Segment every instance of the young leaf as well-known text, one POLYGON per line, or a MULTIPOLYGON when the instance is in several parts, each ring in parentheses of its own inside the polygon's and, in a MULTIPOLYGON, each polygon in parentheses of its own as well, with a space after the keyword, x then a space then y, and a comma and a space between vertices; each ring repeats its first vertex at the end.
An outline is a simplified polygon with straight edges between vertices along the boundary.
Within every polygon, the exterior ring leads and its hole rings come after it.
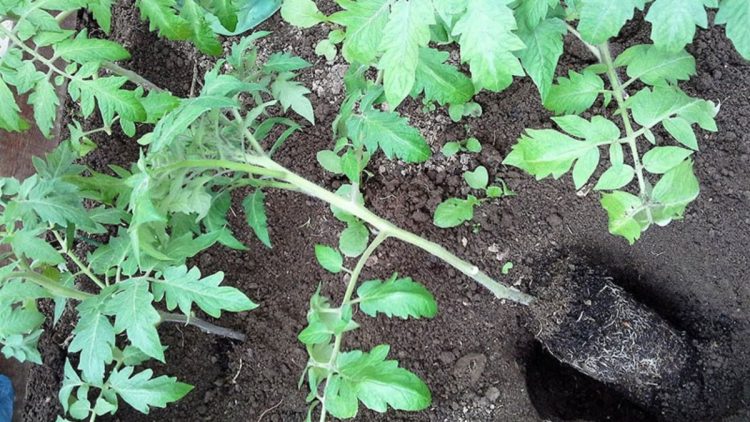
MULTIPOLYGON (((559 58, 563 51, 563 37, 567 30, 564 22, 556 17, 542 21, 534 27, 522 26, 518 33, 526 48, 517 53, 526 72, 532 79, 538 88, 542 100, 545 100, 552 84, 559 58)), ((547 0, 541 0, 535 2, 547 6, 547 0)), ((522 4, 536 3, 527 1, 522 4)))
POLYGON ((184 40, 190 37, 191 30, 187 22, 176 14, 176 0, 136 0, 136 6, 140 11, 142 19, 149 21, 149 31, 159 30, 160 35, 172 40, 184 40))
POLYGON ((466 199, 450 198, 438 205, 435 211, 433 222, 437 227, 446 228, 456 227, 466 221, 471 221, 473 218, 474 208, 478 202, 475 197, 470 196, 466 199))
POLYGON ((385 360, 389 351, 389 346, 381 345, 372 349, 371 353, 365 353, 358 351, 343 353, 339 355, 337 362, 343 381, 342 390, 349 388, 356 393, 357 397, 367 408, 382 413, 386 411, 388 406, 396 410, 418 411, 424 409, 431 404, 431 395, 429 389, 416 375, 398 366, 398 362, 393 360, 385 360))
POLYGON ((685 160, 665 174, 654 187, 652 193, 653 199, 669 209, 675 218, 681 216, 686 206, 698 197, 700 190, 698 180, 693 171, 693 164, 691 160, 685 160))
POLYGON ((256 189, 253 193, 245 198, 242 203, 248 225, 252 228, 258 239, 265 245, 270 248, 271 244, 268 228, 267 219, 265 209, 265 195, 260 189, 256 189))
POLYGON ((311 102, 306 96, 311 91, 299 82, 290 80, 295 75, 286 71, 278 77, 271 85, 273 96, 279 100, 286 111, 290 108, 314 125, 315 117, 311 102))
POLYGON ((29 103, 34 104, 34 116, 37 126, 45 137, 50 137, 51 133, 56 117, 59 104, 59 99, 56 91, 53 85, 46 78, 38 81, 35 86, 34 90, 29 97, 29 103))
POLYGON ((445 144, 444 144, 441 150, 442 154, 448 157, 452 156, 459 152, 461 148, 461 146, 458 142, 452 141, 445 144))
POLYGON ((611 141, 616 141, 621 135, 620 129, 610 120, 601 116, 594 116, 590 121, 576 115, 567 115, 563 116, 552 117, 552 120, 566 132, 572 135, 592 142, 611 141))
POLYGON ((554 8, 558 4, 558 0, 526 0, 524 1, 518 2, 515 12, 517 20, 528 28, 535 28, 547 15, 549 10, 554 8))
POLYGON ((706 28, 708 24, 707 14, 704 5, 708 6, 716 0, 655 0, 650 7, 645 20, 652 23, 651 38, 656 45, 668 51, 675 52, 681 50, 686 45, 692 42, 695 32, 695 25, 706 28))
POLYGON ((362 0, 356 1, 345 0, 337 2, 344 10, 333 14, 328 18, 333 22, 346 28, 346 36, 343 43, 342 54, 349 63, 360 63, 366 65, 374 63, 379 51, 379 46, 389 19, 391 1, 385 0, 362 0))
POLYGON ((474 93, 474 86, 471 80, 453 66, 443 63, 449 58, 449 53, 429 48, 421 48, 419 52, 419 63, 416 69, 415 93, 424 91, 425 101, 437 101, 440 105, 465 103, 471 99, 474 93))
POLYGON ((369 236, 369 231, 364 224, 357 222, 352 222, 341 234, 339 240, 339 248, 343 254, 349 257, 356 257, 362 254, 367 247, 369 236))
POLYGON ((221 44, 216 37, 209 23, 206 18, 205 10, 200 7, 194 0, 183 0, 180 16, 186 21, 191 32, 191 39, 202 52, 212 55, 222 55, 223 49, 221 44))
POLYGON ((68 350, 73 353, 80 352, 78 367, 82 372, 85 379, 92 383, 103 383, 105 365, 111 363, 113 359, 112 349, 115 344, 115 331, 109 320, 104 314, 102 309, 103 301, 102 297, 94 297, 83 301, 76 308, 79 315, 79 320, 72 332, 74 336, 68 350))
POLYGON ((487 170, 484 166, 479 166, 473 171, 468 171, 463 174, 463 177, 467 183, 472 189, 476 189, 480 190, 486 188, 489 182, 489 178, 487 170))
POLYGON ((119 291, 110 298, 105 309, 107 313, 115 316, 115 323, 114 328, 117 333, 126 332, 130 343, 148 355, 164 363, 163 349, 155 326, 161 321, 159 314, 154 308, 152 304, 154 297, 149 290, 149 283, 142 279, 132 279, 117 284, 119 291))
POLYGON ((721 0, 719 4, 719 9, 715 19, 715 24, 726 24, 726 34, 732 41, 736 49, 746 60, 750 60, 750 31, 747 30, 750 26, 750 2, 743 0, 721 0))
POLYGON ((44 330, 39 329, 28 335, 17 334, 8 336, 2 340, 3 346, 1 350, 0 350, 7 359, 13 358, 21 362, 29 361, 33 363, 41 365, 42 363, 42 359, 37 346, 39 339, 44 330))
POLYGON ((635 8, 642 10, 646 0, 620 0, 616 1, 606 0, 586 0, 581 3, 579 24, 577 28, 584 40, 591 44, 595 45, 600 44, 617 35, 626 22, 633 17, 635 8))
POLYGON ((634 177, 635 173, 634 169, 630 165, 624 164, 610 167, 607 171, 604 172, 597 183, 594 188, 596 190, 613 190, 618 189, 630 183, 634 177))
POLYGON ((483 150, 481 144, 477 138, 473 137, 466 139, 465 147, 468 152, 475 153, 479 153, 483 150))
POLYGON ((304 28, 308 28, 318 24, 326 20, 326 16, 320 12, 315 4, 312 0, 283 0, 281 8, 281 15, 284 20, 292 25, 304 28))
POLYGON ((461 58, 464 63, 468 62, 472 75, 472 79, 477 90, 486 89, 497 92, 501 91, 511 84, 514 76, 520 76, 524 74, 522 66, 512 52, 525 48, 524 43, 512 31, 517 28, 513 12, 508 6, 509 0, 472 0, 467 2, 466 11, 453 28, 452 35, 458 37, 461 50, 461 58))
POLYGON ((177 306, 184 315, 191 315, 193 302, 202 310, 212 317, 220 318, 222 311, 239 312, 254 309, 258 306, 236 288, 227 286, 219 286, 224 277, 224 273, 218 272, 202 279, 199 270, 195 267, 188 270, 185 265, 177 267, 168 267, 163 271, 161 279, 152 280, 152 289, 155 301, 160 301, 166 297, 167 310, 174 310, 177 306))
POLYGON ((0 128, 8 131, 19 132, 28 128, 29 124, 21 117, 19 108, 15 101, 14 96, 2 78, 0 78, 0 128))
POLYGON ((597 148, 596 143, 589 141, 579 141, 557 131, 549 129, 539 130, 528 129, 502 163, 520 168, 535 176, 539 180, 551 175, 557 179, 569 170, 574 161, 581 158, 592 149, 597 148))
POLYGON ((602 207, 607 211, 609 219, 609 229, 610 233, 626 238, 631 245, 640 238, 641 232, 648 227, 648 223, 643 223, 634 217, 645 208, 639 198, 627 192, 615 191, 614 192, 603 195, 601 199, 602 207))
POLYGON ((663 174, 680 164, 688 157, 692 155, 693 151, 679 147, 673 146, 663 146, 653 148, 650 150, 641 158, 645 169, 650 172, 656 174, 663 174))
POLYGON ((591 107, 604 87, 603 81, 599 75, 587 68, 581 74, 574 71, 569 71, 568 78, 562 77, 558 78, 558 84, 554 85, 550 88, 549 93, 544 101, 544 106, 557 114, 579 114, 591 107))
POLYGON ((691 123, 680 117, 675 117, 673 118, 665 119, 662 124, 669 134, 673 136, 680 143, 694 150, 698 150, 699 148, 696 135, 691 126, 691 123))
POLYGON ((369 316, 375 317, 379 311, 390 318, 394 315, 405 320, 409 317, 418 318, 426 317, 431 318, 437 314, 437 304, 433 295, 422 285, 415 282, 410 278, 399 278, 395 275, 386 281, 372 280, 363 283, 357 290, 360 309, 369 316))
POLYGON ((627 75, 633 79, 639 79, 645 83, 653 86, 658 85, 674 84, 681 80, 688 80, 695 72, 695 59, 684 50, 669 52, 651 45, 637 45, 627 49, 616 59, 616 65, 627 65, 627 75))
POLYGON ((419 52, 421 47, 426 47, 430 39, 430 25, 435 24, 432 0, 397 0, 391 7, 391 16, 385 28, 379 48, 384 52, 377 66, 383 71, 383 83, 386 97, 391 109, 395 109, 412 90, 415 82, 417 67, 419 63, 419 52))
POLYGON ((676 87, 657 87, 652 90, 648 88, 643 89, 631 97, 628 101, 631 108, 635 121, 646 128, 650 128, 670 117, 678 116, 691 123, 696 123, 705 130, 713 131, 717 130, 714 118, 718 111, 717 107, 711 102, 690 97, 676 87))
POLYGON ((326 170, 335 174, 342 174, 341 157, 333 151, 327 150, 321 150, 316 154, 316 158, 319 164, 326 170))
POLYGON ((140 412, 147 414, 151 408, 164 408, 169 403, 179 400, 192 390, 192 386, 176 381, 176 378, 163 376, 152 378, 153 371, 148 369, 134 375, 134 367, 127 366, 119 370, 113 371, 108 380, 110 387, 127 403, 140 412))
POLYGON ((572 174, 576 190, 580 190, 589 180, 598 166, 600 158, 600 152, 598 148, 592 148, 578 159, 573 169, 572 174))
POLYGON ((360 137, 367 147, 369 151, 374 152, 379 146, 389 159, 396 157, 406 162, 416 163, 426 161, 429 157, 431 152, 428 145, 417 129, 409 125, 407 120, 396 113, 369 110, 361 114, 352 116, 347 123, 350 135, 354 138, 360 137))
POLYGON ((126 60, 130 58, 130 53, 117 43, 108 40, 92 38, 87 38, 87 33, 85 30, 78 33, 76 37, 59 42, 54 44, 55 54, 68 61, 74 61, 83 64, 91 62, 96 62, 126 60))
POLYGON ((277 72, 275 73, 290 72, 300 70, 310 67, 310 63, 300 57, 284 52, 277 52, 268 57, 263 67, 264 72, 269 73, 277 72))
POLYGON ((342 271, 343 264, 343 258, 338 251, 329 246, 323 245, 315 245, 315 255, 318 262, 323 268, 332 273, 336 274, 342 271))

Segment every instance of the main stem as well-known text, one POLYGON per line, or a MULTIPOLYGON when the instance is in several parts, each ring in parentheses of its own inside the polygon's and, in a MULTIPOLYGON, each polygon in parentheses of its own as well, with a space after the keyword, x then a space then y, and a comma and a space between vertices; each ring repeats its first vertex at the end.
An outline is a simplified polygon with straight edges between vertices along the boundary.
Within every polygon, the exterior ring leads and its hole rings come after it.
MULTIPOLYGON (((644 175, 637 144, 637 135, 633 128, 630 118, 629 111, 625 103, 625 90, 617 74, 617 71, 612 58, 609 44, 605 43, 597 47, 600 53, 600 59, 607 68, 607 75, 612 87, 613 95, 616 101, 618 108, 618 112, 622 119, 626 134, 626 141, 630 148, 635 171, 637 177, 641 198, 645 200, 647 193, 646 181, 644 175)), ((646 208, 649 220, 651 220, 651 213, 649 208, 646 208)))
MULTIPOLYGON (((381 243, 387 239, 389 235, 385 231, 381 231, 363 253, 352 272, 343 298, 339 310, 340 313, 344 306, 350 303, 355 288, 358 282, 359 276, 369 258, 381 243)), ((330 359, 328 363, 329 368, 335 367, 336 361, 341 348, 341 344, 343 339, 343 332, 335 336, 333 348, 330 359)), ((325 422, 325 418, 327 413, 326 406, 326 396, 328 384, 330 379, 334 372, 329 369, 324 386, 323 395, 321 402, 321 409, 320 422, 325 422)))
POLYGON ((528 305, 534 300, 533 296, 524 293, 512 287, 497 281, 482 271, 476 266, 460 258, 440 245, 399 227, 375 214, 354 200, 342 197, 298 175, 267 157, 247 156, 248 164, 220 160, 210 160, 211 164, 220 167, 253 173, 259 167, 271 172, 277 180, 281 180, 294 186, 301 192, 323 201, 364 221, 389 237, 394 237, 419 248, 442 260, 492 292, 497 298, 510 300, 519 304, 528 305))

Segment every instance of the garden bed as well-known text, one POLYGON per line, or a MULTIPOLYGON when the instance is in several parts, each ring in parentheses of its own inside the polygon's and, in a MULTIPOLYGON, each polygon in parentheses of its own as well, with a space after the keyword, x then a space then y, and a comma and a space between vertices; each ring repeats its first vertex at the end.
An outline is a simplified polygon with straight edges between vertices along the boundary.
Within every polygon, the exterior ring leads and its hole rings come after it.
MULTIPOLYGON (((416 102, 407 103, 402 111, 422 132, 435 152, 447 141, 474 135, 483 142, 483 153, 472 158, 435 156, 424 165, 408 165, 375 159, 368 169, 375 175, 364 183, 365 199, 373 211, 480 264, 488 273, 526 290, 543 281, 558 258, 572 256, 581 264, 604 269, 614 281, 693 339, 693 346, 705 352, 693 368, 704 373, 711 396, 702 410, 712 420, 738 421, 750 418, 750 286, 745 275, 750 265, 750 103, 750 66, 740 58, 718 28, 700 32, 688 50, 697 57, 698 75, 683 85, 688 93, 721 103, 718 134, 705 134, 695 168, 703 189, 699 198, 687 211, 684 222, 649 230, 633 247, 606 232, 607 219, 596 194, 576 197, 568 181, 537 183, 531 177, 499 164, 525 127, 551 127, 549 115, 540 104, 535 86, 528 80, 519 81, 501 94, 480 94, 477 100, 485 110, 482 118, 454 124, 444 111, 425 113, 416 102), (479 208, 473 224, 447 230, 432 226, 434 207, 447 197, 464 193, 461 174, 480 163, 519 194, 479 208), (502 265, 510 260, 514 265, 508 275, 501 275, 502 265)), ((404 322, 377 318, 346 337, 346 343, 368 349, 387 340, 400 363, 422 377, 433 392, 433 406, 420 413, 361 414, 360 420, 459 421, 500 421, 575 420, 648 421, 656 417, 602 384, 581 376, 548 356, 533 338, 538 329, 522 307, 501 303, 475 283, 439 261, 408 245, 390 241, 374 255, 365 271, 368 278, 385 278, 396 270, 424 283, 435 294, 440 308, 436 319, 404 322)), ((308 356, 296 337, 304 326, 308 301, 320 282, 333 277, 315 264, 313 245, 334 243, 341 227, 334 223, 327 205, 292 193, 272 191, 267 195, 272 251, 256 240, 240 214, 231 222, 239 240, 251 246, 249 252, 236 251, 217 246, 195 258, 205 274, 224 270, 227 283, 238 287, 262 306, 253 312, 224 315, 221 324, 247 334, 245 344, 205 335, 191 327, 161 326, 169 373, 196 388, 180 402, 145 416, 123 406, 116 420, 295 421, 305 419, 305 392, 296 389, 308 356)), ((299 31, 276 16, 259 28, 275 32, 259 44, 267 51, 291 50, 315 65, 303 72, 302 81, 311 88, 316 124, 293 136, 277 156, 283 165, 330 188, 336 189, 343 181, 323 171, 315 159, 316 152, 332 146, 331 124, 343 96, 343 61, 329 64, 312 52, 317 41, 325 35, 318 29, 299 31)), ((186 45, 159 40, 128 5, 115 10, 112 36, 134 54, 126 65, 160 86, 187 96, 212 62, 186 45)), ((49 421, 62 411, 57 401, 68 331, 47 329, 40 345, 46 366, 33 366, 25 413, 27 421, 49 421)), ((101 171, 109 164, 127 165, 138 157, 138 144, 123 135, 97 139, 101 148, 90 155, 88 164, 101 171)), ((594 60, 585 49, 569 45, 561 69, 586 65, 594 60)), ((647 39, 649 26, 640 19, 623 30, 620 40, 647 39)), ((616 42, 611 45, 617 53, 624 47, 616 42)))

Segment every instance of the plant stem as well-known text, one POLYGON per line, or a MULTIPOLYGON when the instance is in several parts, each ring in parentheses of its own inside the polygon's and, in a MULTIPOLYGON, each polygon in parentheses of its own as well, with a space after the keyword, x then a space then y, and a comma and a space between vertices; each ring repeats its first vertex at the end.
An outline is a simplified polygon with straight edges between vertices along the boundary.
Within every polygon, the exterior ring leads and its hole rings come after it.
POLYGON ((53 229, 52 232, 57 241, 60 243, 62 252, 66 254, 79 268, 81 272, 94 282, 99 288, 104 289, 107 285, 101 281, 79 258, 66 247, 66 243, 62 236, 53 229))
POLYGON ((375 214, 360 204, 339 196, 292 172, 269 158, 257 158, 256 164, 273 170, 283 174, 282 180, 298 187, 300 191, 310 196, 317 198, 361 219, 385 234, 413 245, 425 251, 442 260, 488 289, 498 298, 510 300, 525 305, 530 304, 534 299, 533 297, 505 284, 498 282, 482 271, 476 266, 458 257, 440 245, 399 227, 375 214))
POLYGON ((598 61, 602 61, 601 53, 596 47, 590 44, 584 40, 579 32, 571 24, 566 23, 567 28, 569 32, 570 32, 583 43, 586 48, 596 57, 598 61))
MULTIPOLYGON (((359 276, 369 258, 379 245, 390 236, 386 231, 381 231, 369 245, 360 258, 351 274, 339 311, 346 305, 350 305, 352 295, 358 282, 359 276)), ((343 332, 335 336, 333 348, 328 365, 331 368, 335 368, 338 355, 340 351, 343 338, 343 332)), ((326 406, 326 397, 328 384, 334 371, 329 371, 324 385, 323 394, 321 401, 321 406, 320 422, 324 422, 327 413, 326 406)))
POLYGON ((85 300, 94 296, 92 294, 64 286, 57 282, 41 274, 31 271, 25 271, 23 272, 13 272, 4 277, 3 280, 18 279, 22 279, 30 281, 44 288, 53 295, 81 301, 85 300))
POLYGON ((103 62, 102 67, 118 75, 126 77, 127 79, 149 91, 162 92, 167 92, 167 91, 132 70, 126 69, 113 62, 103 62))
POLYGON ((194 167, 208 167, 221 168, 262 175, 269 175, 296 187, 301 192, 309 196, 316 198, 357 217, 389 236, 396 238, 420 248, 450 265, 492 292, 498 299, 507 299, 523 305, 529 305, 535 298, 505 284, 497 281, 482 271, 476 266, 460 258, 440 245, 401 228, 375 214, 355 201, 337 195, 298 175, 267 157, 262 157, 247 155, 247 163, 240 163, 228 160, 194 160, 181 162, 159 169, 163 171, 168 169, 194 167))
POLYGON ((195 326, 205 333, 225 337, 244 342, 246 338, 245 334, 223 327, 215 325, 209 322, 193 316, 188 317, 181 314, 176 314, 159 311, 162 322, 167 322, 178 323, 195 326))
MULTIPOLYGON (((637 143, 637 137, 630 119, 629 111, 625 103, 625 92, 620 80, 613 62, 609 46, 606 42, 598 47, 601 54, 602 62, 607 66, 607 73, 618 108, 617 112, 619 113, 622 119, 626 134, 626 139, 630 149, 639 187, 641 199, 647 201, 647 194, 646 181, 643 172, 643 166, 640 160, 637 143)), ((647 207, 647 213, 649 221, 652 221, 651 212, 647 207)))

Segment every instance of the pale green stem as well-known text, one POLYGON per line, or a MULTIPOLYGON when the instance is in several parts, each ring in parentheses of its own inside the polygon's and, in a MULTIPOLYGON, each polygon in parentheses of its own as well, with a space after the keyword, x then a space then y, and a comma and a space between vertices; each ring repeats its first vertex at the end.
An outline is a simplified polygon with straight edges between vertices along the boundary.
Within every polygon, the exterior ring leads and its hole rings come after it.
MULTIPOLYGON (((297 187, 300 192, 323 201, 366 222, 380 232, 415 246, 442 260, 489 290, 499 299, 507 299, 520 304, 527 305, 533 301, 534 297, 493 279, 474 265, 458 257, 440 245, 400 228, 375 214, 364 206, 337 195, 294 173, 267 157, 247 156, 248 164, 234 162, 226 160, 201 160, 192 162, 197 163, 196 167, 216 167, 257 174, 272 175, 276 178, 297 187), (264 172, 256 172, 260 168, 264 172)), ((172 168, 191 167, 187 162, 173 164, 172 168)))
POLYGON ((51 231, 58 243, 60 243, 62 252, 68 256, 79 268, 81 272, 94 282, 99 288, 104 289, 106 286, 106 284, 90 270, 90 268, 86 265, 71 251, 67 248, 65 239, 63 239, 61 235, 54 230, 51 231))
MULTIPOLYGON (((368 259, 381 243, 387 239, 389 235, 385 232, 381 231, 363 253, 352 272, 340 307, 339 312, 347 305, 351 303, 351 298, 358 282, 359 277, 368 259)), ((331 368, 335 368, 337 358, 340 351, 343 338, 343 332, 335 336, 333 348, 328 365, 331 368)), ((320 422, 324 422, 327 413, 326 406, 326 396, 328 388, 328 384, 333 372, 331 371, 327 375, 323 391, 323 396, 321 399, 321 406, 320 422)))
POLYGON ((147 79, 132 70, 126 69, 113 62, 103 62, 102 67, 118 75, 126 77, 127 79, 149 91, 162 92, 168 92, 164 89, 163 89, 147 79))
MULTIPOLYGON (((626 139, 630 149, 639 187, 641 199, 647 201, 647 193, 646 182, 638 149, 636 133, 631 122, 629 111, 625 102, 625 92, 618 75, 611 54, 609 44, 605 43, 599 46, 599 50, 602 58, 602 62, 607 68, 607 73, 618 108, 618 112, 622 119, 626 134, 626 139)), ((652 221, 650 209, 646 209, 649 221, 652 221)))

